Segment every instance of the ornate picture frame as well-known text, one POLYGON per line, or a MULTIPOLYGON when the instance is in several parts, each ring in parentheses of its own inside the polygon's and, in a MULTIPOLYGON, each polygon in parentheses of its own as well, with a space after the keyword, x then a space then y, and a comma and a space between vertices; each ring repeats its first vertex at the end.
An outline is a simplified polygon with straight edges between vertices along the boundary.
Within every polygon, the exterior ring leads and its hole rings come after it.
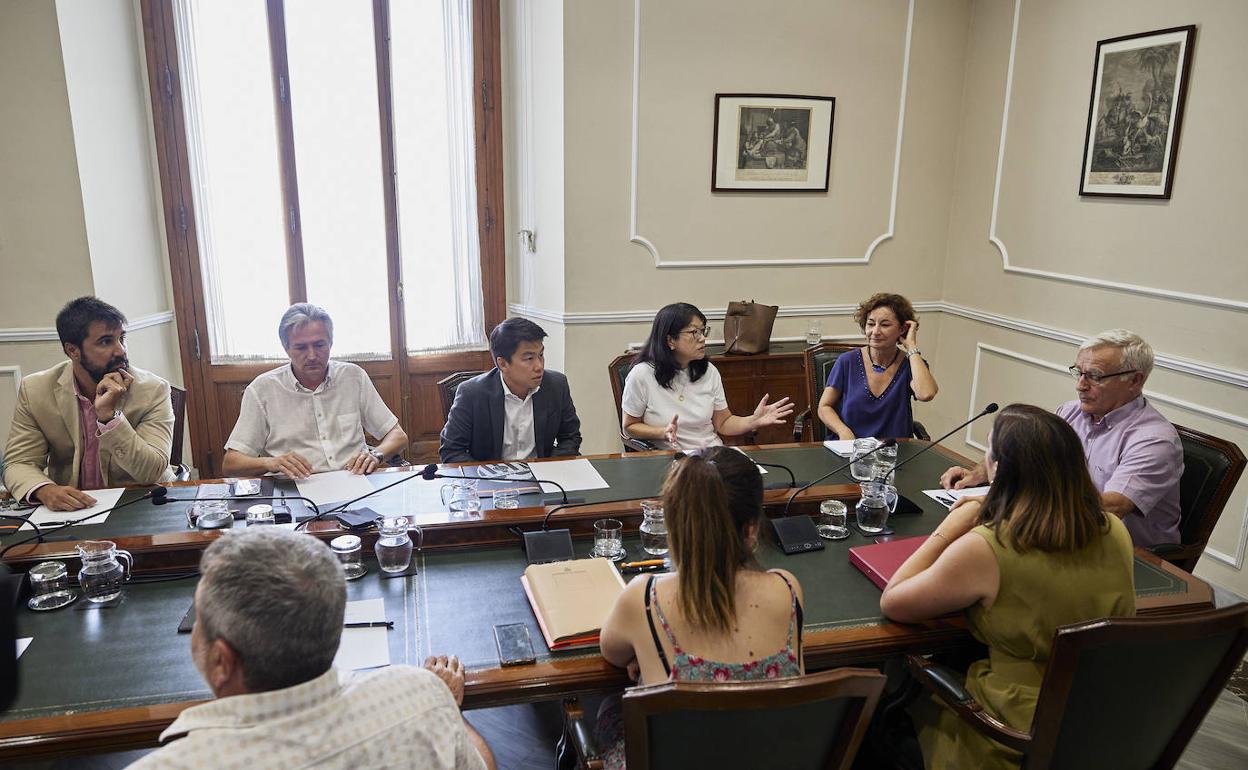
POLYGON ((794 95, 721 93, 715 95, 715 110, 711 188, 712 192, 828 192, 835 97, 794 95))
POLYGON ((1195 25, 1190 25, 1097 41, 1079 195, 1090 196, 1167 199, 1171 197, 1181 124, 1190 72, 1195 25))

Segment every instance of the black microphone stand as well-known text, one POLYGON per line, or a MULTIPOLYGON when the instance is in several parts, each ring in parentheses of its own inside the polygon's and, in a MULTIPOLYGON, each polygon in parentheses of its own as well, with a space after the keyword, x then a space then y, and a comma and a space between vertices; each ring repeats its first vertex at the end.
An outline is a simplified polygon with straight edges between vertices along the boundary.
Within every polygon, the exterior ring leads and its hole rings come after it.
MULTIPOLYGON (((0 552, 0 559, 13 547, 37 540, 42 542, 45 537, 49 535, 69 527, 154 497, 161 493, 167 494, 167 490, 163 487, 158 487, 148 491, 139 497, 127 502, 118 504, 110 508, 90 514, 79 519, 73 520, 41 532, 36 526, 36 535, 27 538, 7 545, 0 552)), ((33 522, 29 522, 31 526, 35 526, 33 522)))

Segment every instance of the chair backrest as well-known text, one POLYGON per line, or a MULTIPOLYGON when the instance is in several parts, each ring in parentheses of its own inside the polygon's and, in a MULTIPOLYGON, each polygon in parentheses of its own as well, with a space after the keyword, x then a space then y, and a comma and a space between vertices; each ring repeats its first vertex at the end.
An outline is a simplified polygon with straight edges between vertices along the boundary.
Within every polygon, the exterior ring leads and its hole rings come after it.
POLYGON ((1248 648, 1248 603, 1224 609, 1163 618, 1113 618, 1062 627, 1057 631, 1032 726, 1032 740, 1023 761, 1022 768, 1172 768, 1248 648))
POLYGON ((174 418, 170 459, 170 466, 178 466, 182 464, 186 406, 186 391, 176 386, 170 385, 170 397, 174 418))
POLYGON ((1194 567, 1245 467, 1245 455, 1234 443, 1175 424, 1183 446, 1184 471, 1180 481, 1180 529, 1181 543, 1185 546, 1198 546, 1196 553, 1178 566, 1190 572, 1194 567))
POLYGON ((636 361, 637 353, 633 352, 626 352, 612 360, 608 366, 609 374, 617 416, 617 427, 622 423, 622 397, 626 379, 636 361))
POLYGON ((448 416, 458 387, 464 382, 483 373, 482 371, 462 371, 453 373, 437 382, 441 403, 444 422, 448 416))
POLYGON ((825 342, 807 348, 805 352, 805 370, 807 377, 807 402, 811 411, 810 423, 812 430, 811 441, 824 441, 827 436, 827 429, 817 415, 819 400, 826 386, 827 379, 837 358, 843 353, 856 349, 854 346, 842 343, 825 342))
POLYGON ((673 682, 626 691, 623 699, 626 757, 628 769, 711 767, 826 768, 849 768, 886 681, 880 671, 844 668, 796 678, 743 682, 673 682))

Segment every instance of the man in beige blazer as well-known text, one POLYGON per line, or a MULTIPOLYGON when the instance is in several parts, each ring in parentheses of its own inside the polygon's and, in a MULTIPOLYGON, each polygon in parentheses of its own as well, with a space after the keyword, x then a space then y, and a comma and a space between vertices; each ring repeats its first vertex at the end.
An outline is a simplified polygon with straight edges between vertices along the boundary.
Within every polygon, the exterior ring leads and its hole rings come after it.
POLYGON ((57 332, 69 361, 23 378, 4 456, 4 483, 15 498, 63 512, 93 506, 95 499, 82 490, 171 481, 174 477, 169 463, 174 419, 169 384, 158 376, 130 366, 125 349, 125 318, 115 307, 89 295, 69 302, 57 316, 57 332))

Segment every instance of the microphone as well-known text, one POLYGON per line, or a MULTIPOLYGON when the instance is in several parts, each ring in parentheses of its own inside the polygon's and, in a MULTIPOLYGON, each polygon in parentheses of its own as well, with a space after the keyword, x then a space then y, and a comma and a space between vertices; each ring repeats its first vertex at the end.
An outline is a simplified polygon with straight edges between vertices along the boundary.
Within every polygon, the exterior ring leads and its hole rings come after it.
POLYGON ((901 467, 938 445, 942 441, 973 422, 989 414, 996 412, 999 408, 997 402, 991 402, 984 409, 977 414, 940 437, 909 457, 892 465, 887 473, 883 474, 885 478, 901 467))
MULTIPOLYGON (((139 497, 127 502, 118 504, 110 508, 90 514, 79 519, 73 520, 41 532, 36 528, 36 534, 32 536, 5 546, 0 552, 0 559, 13 547, 37 540, 42 541, 46 536, 69 527, 137 503, 145 500, 155 498, 158 494, 162 497, 168 494, 167 488, 158 486, 154 489, 149 490, 139 497)), ((31 526, 35 526, 33 522, 28 522, 31 526)))
POLYGON ((780 464, 766 463, 749 458, 755 465, 764 467, 781 469, 787 472, 790 477, 790 483, 789 488, 794 488, 797 486, 795 476, 792 470, 788 467, 780 464))
MULTIPOLYGON (((570 502, 565 488, 557 482, 546 480, 513 476, 497 476, 486 479, 478 479, 482 481, 506 481, 529 482, 552 485, 558 488, 562 497, 561 504, 566 505, 570 502)), ((437 463, 430 463, 421 470, 420 475, 426 480, 440 479, 461 480, 467 478, 479 478, 465 475, 456 476, 437 473, 438 467, 437 463)))
POLYGON ((782 518, 788 516, 788 512, 792 502, 800 493, 806 490, 833 475, 850 467, 853 463, 871 455, 885 447, 891 446, 895 446, 897 442, 895 438, 884 439, 880 444, 870 451, 859 457, 851 460, 835 468, 829 472, 811 482, 796 490, 789 496, 782 513, 782 518))

